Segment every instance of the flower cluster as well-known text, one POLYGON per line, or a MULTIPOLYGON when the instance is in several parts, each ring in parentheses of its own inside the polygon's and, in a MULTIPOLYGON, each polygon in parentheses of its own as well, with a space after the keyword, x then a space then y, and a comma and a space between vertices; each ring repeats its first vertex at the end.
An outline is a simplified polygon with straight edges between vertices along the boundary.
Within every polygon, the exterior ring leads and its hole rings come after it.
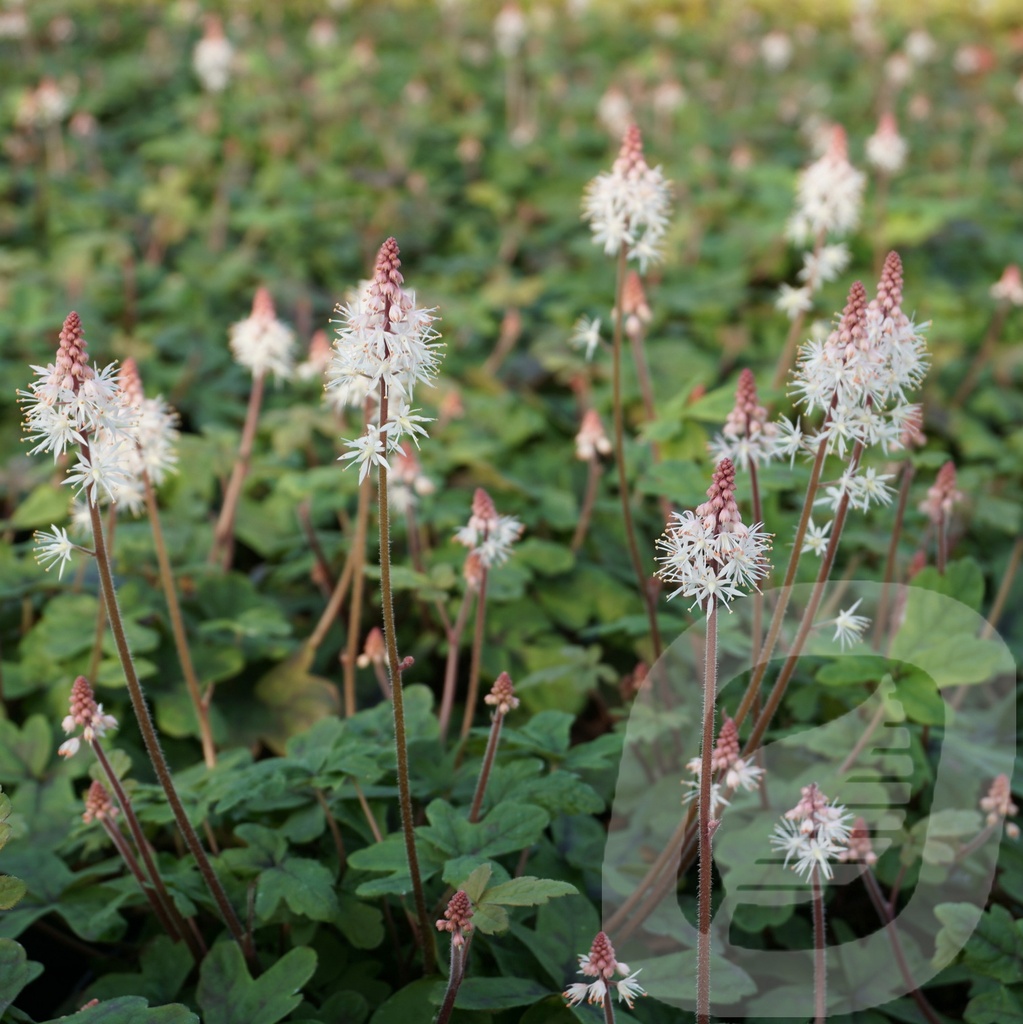
POLYGON ((728 416, 721 433, 710 442, 709 449, 716 460, 729 459, 742 470, 767 463, 778 454, 779 429, 777 424, 767 422, 767 409, 759 404, 755 379, 752 371, 745 367, 740 374, 737 386, 735 404, 728 416))
POLYGON ((926 499, 920 504, 920 510, 926 514, 932 523, 939 524, 947 521, 952 512, 954 505, 962 501, 964 496, 957 488, 957 477, 955 463, 947 460, 938 472, 934 483, 928 490, 926 499))
POLYGON ((869 163, 883 173, 889 175, 897 173, 904 166, 908 150, 908 143, 899 133, 893 113, 887 112, 881 116, 876 132, 866 140, 866 156, 869 163))
POLYGON ((277 378, 287 379, 292 375, 294 335, 291 329, 277 318, 273 301, 267 288, 259 287, 255 294, 250 316, 232 325, 229 334, 229 345, 236 361, 251 372, 254 378, 271 373, 277 378))
MULTIPOLYGON (((801 349, 793 383, 798 402, 808 414, 822 408, 826 413, 817 435, 805 435, 797 425, 783 424, 781 447, 793 453, 799 448, 814 452, 823 440, 827 452, 844 456, 852 447, 880 445, 884 451, 900 448, 913 440, 919 424, 919 407, 908 402, 907 394, 918 387, 926 371, 927 358, 920 330, 902 311, 902 269, 899 255, 893 252, 887 257, 876 298, 868 303, 866 291, 860 282, 854 283, 837 327, 825 338, 809 340, 801 349)), ((838 481, 826 487, 816 502, 836 510, 843 500, 864 511, 875 504, 891 502, 890 475, 858 466, 846 470, 838 481)))
MULTIPOLYGON (((1001 821, 1018 814, 1019 809, 1012 799, 1011 787, 1009 777, 1004 773, 997 776, 993 781, 986 796, 981 799, 979 803, 980 809, 986 813, 986 825, 995 826, 1001 821)), ((1006 822, 1005 830, 1007 835, 1014 840, 1021 833, 1019 828, 1014 822, 1006 822)))
POLYGON ((465 944, 468 935, 473 928, 471 921, 473 914, 472 902, 468 895, 462 890, 458 890, 451 898, 444 913, 444 919, 436 920, 436 926, 439 931, 446 931, 451 934, 453 946, 461 946, 465 944))
POLYGON ((588 463, 602 455, 609 455, 612 449, 611 443, 605 431, 599 415, 593 408, 586 410, 582 418, 580 429, 575 438, 577 458, 588 463))
POLYGON ((875 865, 878 858, 876 853, 873 849, 870 833, 865 821, 862 817, 857 817, 852 826, 847 842, 847 848, 837 855, 837 860, 841 862, 856 862, 871 866, 875 865))
POLYGON ((485 703, 494 707, 497 715, 505 715, 519 706, 520 700, 516 697, 513 682, 507 672, 501 672, 492 686, 491 690, 484 698, 485 703))
POLYGON ((423 473, 421 463, 412 445, 407 442, 401 442, 389 463, 389 479, 393 482, 388 492, 389 505, 398 512, 403 513, 415 507, 419 498, 433 493, 436 488, 435 483, 423 473))
POLYGON ((403 435, 418 443, 418 436, 427 436, 423 423, 430 422, 411 407, 415 384, 431 382, 435 378, 442 346, 438 343, 433 310, 416 307, 414 293, 403 290, 398 245, 394 238, 388 238, 379 249, 374 276, 351 303, 335 308, 340 318, 331 360, 327 368, 327 389, 338 393, 334 403, 338 407, 365 402, 366 397, 382 386, 390 404, 386 423, 369 423, 363 436, 346 442, 349 452, 342 458, 360 466, 360 480, 364 479, 373 463, 387 469, 387 454, 397 450, 403 435))
POLYGON ((120 812, 118 807, 113 803, 108 792, 101 782, 94 780, 91 784, 84 798, 85 808, 82 818, 84 823, 89 824, 93 821, 112 821, 120 812))
POLYGON ((847 823, 851 817, 843 806, 830 802, 814 783, 801 789, 801 799, 794 808, 786 813, 782 822, 776 826, 769 841, 774 849, 785 854, 784 866, 794 859, 793 870, 809 879, 816 869, 828 880, 832 877, 831 859, 840 857, 847 847, 851 830, 847 823))
POLYGON ((603 1007, 605 999, 609 998, 613 989, 617 990, 619 1002, 624 1001, 631 1010, 636 996, 647 994, 635 979, 641 971, 631 972, 629 966, 617 961, 614 949, 607 934, 601 930, 594 938, 589 954, 579 956, 579 974, 596 979, 592 982, 571 983, 562 995, 572 1007, 585 1001, 603 1007))
POLYGON ((27 391, 20 391, 27 439, 35 444, 30 453, 52 452, 55 460, 74 444, 78 446, 76 462, 64 480, 84 491, 88 501, 95 505, 103 494, 111 501, 117 501, 125 489, 130 488, 134 469, 132 458, 137 441, 137 413, 127 400, 118 383, 115 363, 96 371, 89 363, 80 318, 74 311, 67 316, 60 334, 58 350, 54 362, 45 366, 32 366, 37 379, 29 384, 27 391))
POLYGON ((734 497, 735 471, 733 463, 724 458, 716 467, 706 501, 694 511, 672 512, 672 520, 657 543, 660 552, 656 559, 663 564, 656 573, 662 580, 677 587, 669 596, 669 600, 681 594, 693 599, 693 605, 709 610, 716 601, 726 606, 746 588, 754 588, 768 573, 769 565, 766 554, 770 547, 770 534, 763 532, 763 524, 744 526, 734 497))
POLYGON ((1009 303, 1018 307, 1023 306, 1023 275, 1017 265, 1011 264, 1005 268, 999 281, 992 285, 989 292, 992 298, 1009 303))
POLYGON ((229 82, 234 56, 234 48, 224 34, 221 20, 215 15, 207 16, 203 38, 196 44, 193 54, 193 68, 204 89, 209 92, 222 92, 229 82))
MULTIPOLYGON (((712 784, 710 816, 714 816, 719 808, 727 806, 729 801, 721 792, 723 786, 730 790, 741 788, 749 792, 757 791, 764 770, 740 756, 741 750, 737 725, 731 717, 725 715, 711 758, 712 771, 719 774, 720 781, 712 784)), ((703 761, 698 757, 690 760, 685 767, 695 776, 695 780, 683 780, 682 784, 689 789, 683 802, 687 803, 698 794, 703 761)))
POLYGON ((860 218, 865 180, 863 173, 855 169, 848 160, 846 133, 839 125, 832 129, 830 145, 822 157, 805 168, 797 179, 797 207, 787 226, 787 236, 799 245, 830 235, 844 236, 856 229, 860 218))
POLYGON ((159 396, 150 399, 145 396, 139 371, 135 360, 129 357, 122 362, 119 382, 127 402, 136 412, 134 461, 136 466, 133 479, 141 482, 145 474, 155 487, 161 485, 168 473, 176 471, 177 461, 176 444, 178 437, 178 418, 176 412, 159 396))
POLYGON ((523 524, 514 517, 498 514, 492 500, 485 490, 478 488, 474 495, 471 515, 467 525, 456 531, 455 540, 471 549, 471 553, 477 556, 481 568, 487 569, 504 563, 510 555, 512 546, 520 537, 524 528, 523 524))
POLYGON ((642 273, 648 264, 661 258, 658 246, 667 228, 671 188, 659 168, 650 168, 645 161, 641 134, 637 126, 631 124, 625 133, 620 151, 610 173, 601 173, 588 184, 583 203, 583 219, 591 224, 595 243, 603 246, 605 254, 615 257, 623 247, 627 247, 627 258, 638 262, 642 273))
POLYGON ((105 735, 107 731, 118 727, 118 721, 112 716, 104 713, 102 705, 97 703, 91 686, 85 677, 78 676, 72 686, 69 704, 69 714, 62 720, 62 728, 67 735, 82 727, 81 739, 73 737, 62 744, 58 749, 58 755, 70 758, 80 749, 81 740, 91 744, 94 740, 105 735))

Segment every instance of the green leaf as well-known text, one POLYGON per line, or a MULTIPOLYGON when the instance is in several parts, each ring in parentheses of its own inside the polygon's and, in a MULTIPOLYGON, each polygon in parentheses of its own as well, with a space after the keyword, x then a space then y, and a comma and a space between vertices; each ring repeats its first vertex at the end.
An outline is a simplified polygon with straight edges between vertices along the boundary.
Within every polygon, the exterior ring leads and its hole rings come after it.
POLYGON ((550 899, 562 896, 578 894, 576 887, 566 882, 529 876, 523 876, 494 887, 485 892, 480 902, 484 904, 494 904, 508 906, 535 906, 547 903, 550 899))
POLYGON ((334 921, 344 936, 357 949, 373 949, 380 945, 384 937, 383 914, 378 907, 369 905, 358 900, 346 893, 339 893, 337 897, 338 909, 334 921))
POLYGON ((969 1024, 1023 1024, 1023 1004, 1016 990, 1001 987, 988 990, 971 999, 964 1012, 964 1020, 969 1024))
POLYGON ((29 717, 20 730, 9 719, 0 720, 0 777, 9 782, 43 778, 53 750, 53 739, 50 725, 44 715, 36 714, 29 717))
POLYGON ((0 938, 0 1017, 25 986, 41 974, 43 970, 43 965, 28 960, 24 948, 12 939, 0 938))
POLYGON ((1023 922, 1015 921, 1005 908, 996 904, 983 914, 966 946, 964 960, 965 965, 983 975, 1005 983, 1019 982, 1023 977, 1023 922))
POLYGON ((301 990, 316 971, 317 955, 310 947, 300 947, 291 950, 278 960, 256 980, 251 977, 240 949, 234 942, 223 942, 212 949, 203 962, 196 994, 196 1000, 202 1012, 203 1024, 275 1024, 294 1010, 302 1001, 301 990))
POLYGON ((946 903, 935 906, 934 913, 942 925, 935 939, 935 953, 931 961, 932 966, 939 970, 949 964, 964 947, 973 932, 982 913, 981 909, 970 903, 946 903))
POLYGON ((530 1005, 551 994, 549 989, 532 980, 512 978, 469 977, 464 979, 459 989, 455 1003, 456 1008, 467 1010, 484 1011, 495 1011, 518 1006, 530 1005))
POLYGON ((432 978, 418 980, 396 992, 378 1008, 371 1019, 369 1024, 432 1024, 436 1012, 436 1007, 443 998, 444 984, 432 978))
POLYGON ((9 521, 9 525, 19 530, 25 530, 48 527, 66 521, 69 501, 67 490, 49 482, 36 486, 24 500, 18 505, 9 521))
MULTIPOLYGON (((183 1004, 172 1004, 156 1007, 149 1007, 146 998, 131 996, 123 996, 106 1001, 92 1007, 81 1010, 74 1014, 75 1024, 199 1024, 199 1018, 183 1004)), ((43 1024, 66 1024, 68 1017, 61 1017, 43 1024)))
POLYGON ((510 925, 510 921, 507 912, 503 907, 493 904, 486 904, 477 908, 473 916, 473 922, 474 928, 485 934, 494 934, 506 932, 510 925))
POLYGON ((26 884, 19 879, 8 875, 0 875, 0 910, 10 910, 25 894, 27 890, 26 884))
POLYGON ((294 857, 287 857, 279 864, 261 873, 258 877, 255 906, 257 915, 262 922, 270 921, 282 899, 293 913, 320 921, 330 920, 338 914, 338 907, 334 877, 330 870, 318 862, 310 859, 294 857))
POLYGON ((492 874, 492 866, 488 863, 478 867, 460 884, 455 887, 462 890, 468 895, 474 905, 478 903, 492 874))

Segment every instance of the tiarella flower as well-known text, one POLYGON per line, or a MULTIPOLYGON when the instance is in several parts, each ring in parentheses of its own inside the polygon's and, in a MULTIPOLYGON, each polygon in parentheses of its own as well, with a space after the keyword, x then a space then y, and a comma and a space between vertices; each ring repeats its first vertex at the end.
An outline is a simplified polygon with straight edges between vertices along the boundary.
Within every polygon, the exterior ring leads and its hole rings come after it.
POLYGON ((393 450, 403 436, 408 436, 418 449, 420 436, 427 437, 427 430, 420 424, 431 423, 432 419, 418 414, 418 410, 413 410, 406 401, 398 399, 390 411, 390 417, 385 425, 387 430, 389 450, 393 450))
POLYGON ((516 55, 521 48, 527 34, 527 24, 525 16, 519 6, 513 3, 506 3, 497 14, 493 27, 496 46, 499 53, 506 58, 510 58, 516 55))
POLYGON ((1005 301, 1016 306, 1023 306, 1023 277, 1018 266, 1010 263, 1005 269, 999 281, 992 285, 989 292, 992 298, 1001 301, 1005 301))
POLYGON ((496 714, 505 715, 519 706, 520 701, 515 694, 513 682, 507 672, 502 672, 495 681, 490 691, 484 698, 485 703, 494 707, 496 714))
POLYGON ((469 548, 478 558, 482 568, 487 569, 504 563, 510 555, 512 546, 520 537, 524 528, 523 524, 514 517, 498 514, 491 498, 484 489, 478 488, 475 493, 472 505, 472 513, 467 525, 456 531, 455 540, 469 548))
MULTIPOLYGON (((711 758, 712 771, 719 777, 720 783, 712 784, 711 815, 721 806, 727 806, 728 801, 721 793, 722 786, 733 791, 740 788, 750 792, 757 790, 764 770, 740 756, 741 748, 737 725, 731 717, 725 716, 711 758)), ((684 780, 683 784, 692 790, 684 799, 685 803, 697 794, 703 761, 698 757, 687 762, 687 768, 695 777, 694 781, 684 780)))
POLYGON ((833 874, 830 861, 840 856, 847 846, 851 828, 846 823, 851 817, 843 806, 831 803, 814 783, 801 789, 801 798, 796 807, 786 813, 783 822, 776 826, 770 840, 771 846, 777 851, 785 854, 784 866, 788 867, 790 861, 794 860, 793 870, 809 879, 814 870, 819 870, 825 879, 830 879, 833 874))
POLYGON ((636 980, 640 970, 632 973, 628 965, 618 962, 612 945, 606 933, 601 931, 594 938, 589 954, 579 956, 579 973, 587 977, 597 979, 592 982, 572 983, 562 995, 571 1007, 586 1001, 603 1007, 605 999, 610 997, 613 990, 617 990, 619 1002, 625 1002, 631 1010, 637 996, 646 994, 636 980))
POLYGON ((463 890, 458 890, 451 898, 444 913, 444 919, 436 921, 436 926, 439 931, 448 931, 452 937, 452 943, 455 947, 464 945, 473 927, 471 920, 474 913, 471 900, 463 890))
POLYGON ((795 287, 783 282, 779 289, 779 293, 775 303, 775 308, 784 313, 791 320, 795 320, 800 313, 808 312, 813 306, 811 290, 809 286, 795 287))
POLYGON ((721 434, 715 437, 708 447, 717 462, 726 457, 743 470, 748 470, 751 465, 761 465, 771 461, 777 451, 778 425, 767 421, 767 410, 759 404, 755 380, 752 372, 747 367, 740 374, 737 386, 735 404, 726 421, 721 434))
POLYGON ((799 279, 805 281, 811 292, 815 292, 824 284, 835 280, 847 268, 850 258, 849 250, 843 242, 822 246, 819 252, 807 251, 804 255, 804 265, 798 275, 799 279))
POLYGON ((374 464, 387 471, 388 465, 384 449, 384 444, 379 427, 373 424, 367 424, 366 433, 353 440, 344 442, 350 450, 340 458, 346 460, 353 460, 351 464, 359 466, 359 483, 363 481, 374 464))
POLYGON ((29 384, 28 390, 17 392, 22 403, 27 440, 37 443, 30 453, 52 452, 55 460, 71 446, 104 435, 112 441, 134 440, 135 416, 121 394, 116 377, 116 366, 112 364, 98 371, 89 365, 81 323, 77 313, 71 312, 66 319, 60 334, 58 351, 53 364, 32 367, 37 379, 29 384))
POLYGON ((875 865, 878 858, 873 849, 869 831, 865 821, 862 817, 858 817, 854 822, 849 835, 847 848, 837 855, 837 860, 841 862, 856 862, 871 866, 875 865))
POLYGON ((607 436, 598 413, 593 409, 587 409, 583 416, 580 429, 575 439, 577 459, 588 462, 602 455, 608 455, 612 450, 611 442, 607 436))
POLYGON ((600 343, 600 330, 601 322, 600 318, 589 319, 582 317, 576 323, 569 341, 571 347, 584 350, 586 361, 591 360, 600 343))
POLYGON ((58 755, 71 758, 78 750, 82 739, 90 744, 96 739, 104 736, 109 729, 117 728, 118 724, 114 717, 103 712, 102 704, 97 704, 90 683, 82 676, 78 676, 71 688, 69 713, 62 722, 62 728, 66 734, 74 733, 80 726, 82 730, 81 740, 75 736, 66 741, 58 749, 58 755))
POLYGON ((832 524, 830 520, 818 528, 810 518, 803 542, 802 553, 811 552, 821 558, 828 547, 830 539, 829 535, 832 524))
POLYGON ((361 383, 373 391, 382 380, 389 397, 405 397, 410 400, 416 383, 430 383, 436 375, 442 346, 437 343, 438 334, 432 326, 436 319, 432 310, 416 307, 414 293, 403 290, 398 246, 394 238, 384 241, 377 258, 374 276, 360 296, 346 306, 338 306, 335 311, 340 318, 332 359, 327 371, 328 388, 361 383))
MULTIPOLYGON (((1001 821, 1018 814, 1019 809, 1012 799, 1011 784, 1008 776, 1004 773, 997 776, 993 781, 986 796, 981 799, 979 803, 980 809, 986 813, 986 825, 995 826, 1001 821)), ((1006 822, 1006 834, 1013 839, 1018 838, 1020 831, 1018 826, 1013 822, 1006 822)))
POLYGON ((220 18, 210 14, 206 19, 204 37, 197 43, 193 53, 193 68, 204 89, 209 92, 222 92, 229 82, 234 53, 234 49, 225 36, 220 18))
POLYGON ((791 38, 785 33, 779 30, 771 30, 760 40, 760 53, 766 67, 771 71, 776 73, 784 70, 788 66, 793 54, 794 48, 791 38))
POLYGON ((659 167, 651 169, 645 161, 641 134, 637 126, 631 125, 625 132, 620 152, 610 173, 602 173, 589 183, 583 202, 583 219, 590 223, 596 244, 601 245, 608 256, 615 256, 625 245, 628 259, 638 261, 641 272, 645 272, 648 263, 660 259, 658 246, 667 228, 670 199, 670 188, 659 167))
POLYGON ((178 437, 178 416, 161 397, 146 398, 135 359, 127 358, 121 365, 120 384, 127 401, 137 414, 136 433, 137 472, 133 475, 139 479, 144 471, 155 487, 159 486, 170 472, 176 471, 177 461, 176 445, 178 437))
POLYGON ((296 365, 295 370, 295 377, 301 380, 308 380, 319 379, 325 373, 331 357, 331 345, 326 331, 320 329, 315 332, 310 342, 306 360, 296 365))
POLYGON ((35 558, 47 571, 59 564, 58 578, 62 578, 63 570, 70 561, 72 552, 77 547, 70 539, 65 529, 51 525, 50 531, 36 531, 34 535, 36 541, 35 558))
POLYGON ((292 375, 294 335, 291 329, 277 318, 272 298, 266 288, 261 287, 256 291, 250 316, 232 325, 229 334, 229 344, 235 359, 239 364, 250 370, 254 377, 264 376, 269 373, 280 379, 287 379, 292 375))
POLYGON ((391 506, 402 513, 416 506, 419 497, 431 494, 436 490, 434 482, 422 472, 422 467, 415 450, 408 442, 402 442, 390 460, 388 471, 391 485, 388 491, 388 499, 391 506))
POLYGON ((829 148, 822 157, 801 172, 797 181, 797 207, 786 228, 787 236, 799 245, 813 241, 821 235, 846 236, 856 228, 860 218, 865 177, 848 162, 846 134, 839 125, 832 129, 829 148))
POLYGON ((952 461, 947 461, 940 469, 934 483, 928 490, 926 500, 920 504, 920 510, 925 513, 932 522, 936 524, 946 520, 951 515, 954 505, 962 501, 964 496, 957 488, 957 477, 955 465, 952 461))
POLYGON ((866 155, 868 163, 889 176, 903 169, 908 151, 908 145, 905 139, 899 134, 894 116, 889 111, 881 116, 876 132, 866 140, 866 155))
POLYGON ((85 810, 82 816, 83 823, 89 824, 93 821, 112 821, 120 813, 118 808, 113 803, 108 792, 101 782, 94 780, 85 796, 85 810))
POLYGON ((744 526, 734 497, 735 469, 731 461, 725 458, 717 466, 708 493, 708 499, 693 512, 672 513, 672 520, 657 543, 660 553, 655 557, 662 563, 656 574, 668 584, 678 586, 669 596, 669 600, 681 594, 693 600, 693 604, 709 611, 712 601, 726 606, 745 589, 755 588, 770 570, 766 554, 770 547, 770 535, 763 531, 763 524, 744 526))
POLYGON ((842 453, 858 442, 867 447, 878 444, 885 450, 900 446, 904 423, 915 414, 915 407, 908 403, 905 395, 919 386, 928 366, 923 341, 918 329, 901 310, 902 286, 901 261, 896 253, 889 253, 875 299, 868 304, 866 291, 859 282, 853 284, 839 323, 824 341, 810 340, 801 348, 793 385, 799 403, 808 414, 820 408, 827 412, 817 442, 825 438, 828 452, 842 453))
POLYGON ((842 651, 860 641, 871 620, 865 616, 854 614, 863 599, 859 598, 852 606, 842 611, 833 619, 821 624, 827 626, 834 626, 835 630, 833 640, 839 641, 842 651))
POLYGON ((652 312, 647 301, 641 278, 636 271, 630 270, 626 275, 622 290, 622 312, 625 332, 630 339, 635 340, 641 338, 644 328, 652 319, 652 312))

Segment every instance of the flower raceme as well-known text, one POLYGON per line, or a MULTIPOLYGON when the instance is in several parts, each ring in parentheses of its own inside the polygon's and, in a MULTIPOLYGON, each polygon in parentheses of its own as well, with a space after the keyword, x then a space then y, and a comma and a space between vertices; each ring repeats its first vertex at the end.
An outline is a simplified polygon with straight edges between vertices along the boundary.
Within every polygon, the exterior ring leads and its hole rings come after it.
POLYGON ((326 373, 328 393, 336 392, 334 404, 339 407, 361 403, 382 385, 390 404, 386 423, 369 423, 362 437, 344 442, 349 450, 342 458, 360 466, 360 481, 374 463, 386 471, 388 454, 398 451, 403 436, 415 441, 427 433, 422 424, 430 422, 411 407, 415 384, 431 382, 435 378, 441 355, 433 310, 417 307, 414 292, 403 290, 398 245, 394 238, 388 238, 379 249, 373 278, 351 303, 336 308, 340 324, 326 373))
MULTIPOLYGON (((741 788, 749 792, 759 789, 763 769, 753 764, 752 760, 742 758, 738 730, 734 719, 725 715, 712 755, 711 766, 713 771, 720 774, 720 782, 712 783, 711 796, 711 816, 720 808, 728 805, 728 800, 721 791, 723 786, 730 790, 741 788)), ((682 802, 687 803, 698 795, 702 762, 698 756, 688 762, 686 768, 695 776, 695 780, 683 780, 682 784, 689 790, 682 802)))
POLYGON ((75 735, 63 743, 58 749, 59 756, 70 758, 80 749, 81 741, 91 744, 93 740, 104 736, 108 730, 118 728, 118 721, 112 716, 104 713, 102 705, 97 703, 91 686, 86 678, 79 675, 72 686, 69 704, 69 714, 62 720, 62 728, 67 735, 82 727, 81 739, 75 735))
POLYGON ((814 783, 802 788, 800 800, 795 807, 786 813, 782 822, 776 826, 769 841, 774 849, 785 854, 784 866, 788 867, 790 861, 794 860, 793 870, 809 879, 816 868, 829 880, 833 874, 830 861, 841 857, 847 848, 851 830, 848 824, 851 818, 844 806, 831 802, 814 783))
POLYGON ((619 154, 610 173, 601 173, 589 183, 583 201, 583 219, 590 223, 595 243, 602 246, 606 255, 616 256, 623 246, 627 247, 627 259, 637 261, 643 273, 649 263, 660 259, 659 244, 667 228, 671 186, 664 178, 660 167, 650 169, 645 160, 641 133, 637 126, 631 125, 625 133, 619 154))
POLYGON ((272 298, 266 287, 259 287, 255 294, 251 313, 248 317, 232 325, 229 334, 229 345, 236 362, 250 371, 254 378, 264 376, 269 373, 280 379, 289 379, 293 373, 293 357, 294 335, 291 329, 277 318, 272 298))
POLYGON ((797 207, 787 226, 786 233, 797 245, 813 241, 819 236, 833 235, 841 237, 855 230, 859 222, 862 206, 865 176, 851 165, 848 159, 847 141, 844 129, 836 125, 832 130, 830 145, 822 157, 805 168, 797 179, 797 207))
POLYGON ((674 512, 664 534, 657 540, 659 568, 656 574, 666 583, 677 586, 667 599, 681 595, 693 599, 693 605, 709 611, 712 603, 720 603, 726 606, 746 588, 757 588, 758 582, 766 576, 770 568, 766 553, 770 548, 771 535, 764 532, 761 522, 750 526, 743 525, 734 495, 735 467, 727 457, 719 462, 707 493, 709 498, 694 511, 674 512))
POLYGON ((562 995, 571 1007, 577 1005, 585 1000, 591 1004, 603 1006, 605 999, 610 997, 613 990, 617 990, 619 1002, 625 1002, 631 1010, 636 996, 646 994, 635 978, 641 971, 631 972, 629 966, 617 961, 615 951, 607 934, 602 931, 595 936, 589 954, 579 955, 579 973, 596 981, 571 983, 562 995))
POLYGON ((471 553, 476 555, 484 568, 488 569, 507 561, 513 544, 522 534, 524 527, 519 520, 511 516, 499 515, 492 500, 485 490, 478 488, 474 496, 471 515, 467 525, 456 531, 455 540, 471 549, 471 553))

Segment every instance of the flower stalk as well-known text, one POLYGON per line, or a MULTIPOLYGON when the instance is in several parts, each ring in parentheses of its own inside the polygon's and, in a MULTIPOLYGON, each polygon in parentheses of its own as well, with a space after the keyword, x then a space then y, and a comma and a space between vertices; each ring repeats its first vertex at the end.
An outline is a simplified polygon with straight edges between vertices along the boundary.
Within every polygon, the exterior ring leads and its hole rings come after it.
POLYGON ((519 705, 519 700, 515 695, 513 683, 507 672, 501 672, 489 693, 484 699, 486 703, 495 707, 488 741, 468 817, 470 824, 478 821, 487 785, 498 747, 504 716, 519 705))

